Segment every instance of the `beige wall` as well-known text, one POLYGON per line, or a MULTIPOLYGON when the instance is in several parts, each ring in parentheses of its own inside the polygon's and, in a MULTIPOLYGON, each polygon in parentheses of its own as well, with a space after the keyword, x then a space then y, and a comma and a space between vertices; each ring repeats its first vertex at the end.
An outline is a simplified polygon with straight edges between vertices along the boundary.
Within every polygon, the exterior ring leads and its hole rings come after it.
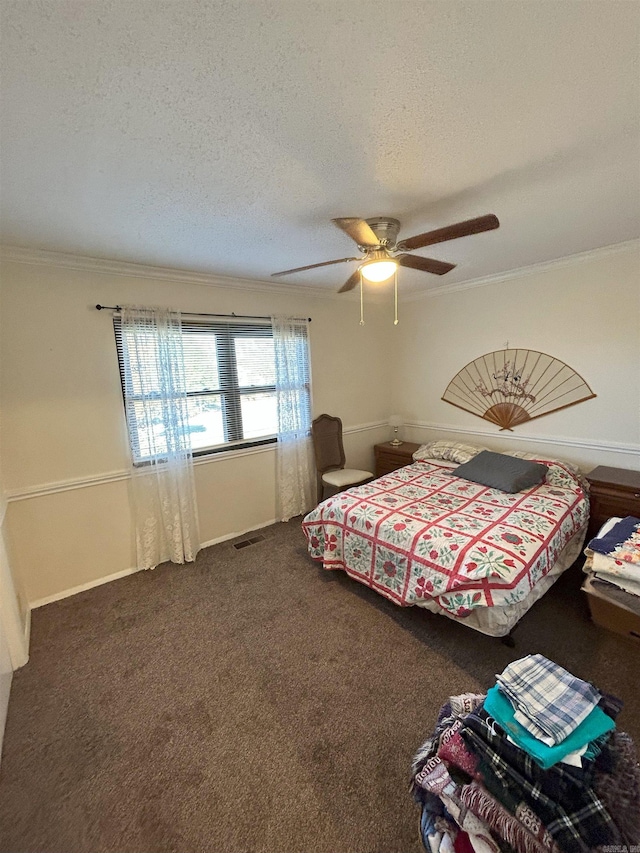
MULTIPOLYGON (((310 328, 314 413, 325 411, 340 415, 347 430, 362 425, 378 425, 344 435, 349 464, 367 468, 373 464, 372 444, 389 437, 386 390, 390 371, 385 340, 393 328, 388 305, 371 302, 367 307, 367 323, 360 327, 358 302, 348 297, 311 297, 306 295, 243 289, 230 282, 227 287, 211 286, 5 261, 2 268, 1 357, 3 479, 9 497, 8 522, 13 561, 31 603, 130 569, 135 563, 126 473, 130 463, 111 316, 95 310, 95 303, 164 304, 183 311, 248 314, 286 313, 312 317, 310 328)), ((275 521, 275 452, 271 448, 217 458, 196 465, 196 482, 202 538, 209 543, 275 521)))
MULTIPOLYGON (((5 261, 2 267, 1 384, 2 470, 9 501, 7 524, 12 565, 31 604, 130 570, 135 562, 129 503, 127 440, 111 319, 107 312, 96 312, 95 303, 167 304, 183 311, 249 314, 289 313, 314 318, 310 326, 314 411, 340 414, 346 427, 345 442, 349 464, 370 468, 373 445, 391 435, 385 421, 393 410, 405 415, 404 437, 421 441, 440 435, 497 448, 543 449, 591 468, 596 463, 640 468, 640 258, 637 243, 618 251, 575 259, 487 285, 400 303, 401 325, 393 327, 391 294, 367 303, 366 325, 360 328, 357 299, 349 298, 245 288, 231 281, 222 287, 103 272, 5 261), (482 353, 501 348, 508 339, 511 346, 537 348, 564 360, 584 377, 598 396, 592 400, 525 425, 508 434, 439 400, 448 382, 462 366, 482 353)), ((217 457, 196 464, 196 483, 203 541, 210 542, 265 525, 275 519, 275 453, 271 447, 217 457)))
POLYGON ((419 442, 444 437, 497 449, 542 450, 579 463, 587 471, 598 464, 640 469, 640 251, 638 242, 610 251, 594 252, 486 285, 425 298, 403 305, 403 336, 397 357, 391 406, 403 414, 408 425, 404 435, 419 442), (448 383, 463 366, 484 353, 503 348, 508 340, 509 346, 539 350, 563 360, 584 378, 598 397, 514 428, 513 432, 498 432, 498 428, 441 400, 448 383))

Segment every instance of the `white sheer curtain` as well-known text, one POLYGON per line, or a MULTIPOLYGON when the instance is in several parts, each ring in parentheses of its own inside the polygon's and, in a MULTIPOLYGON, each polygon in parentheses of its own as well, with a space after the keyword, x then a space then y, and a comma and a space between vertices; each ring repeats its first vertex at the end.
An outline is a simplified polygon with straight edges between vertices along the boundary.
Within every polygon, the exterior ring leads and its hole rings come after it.
POLYGON ((200 544, 188 415, 180 314, 166 309, 127 306, 122 308, 121 321, 124 372, 125 406, 133 458, 132 492, 135 521, 138 568, 151 568, 167 560, 178 563, 195 560, 200 544))
POLYGON ((307 321, 293 318, 273 316, 272 321, 275 353, 277 410, 278 416, 277 469, 277 510, 279 519, 286 521, 295 516, 305 513, 314 506, 315 469, 311 439, 310 370, 307 331, 307 321))

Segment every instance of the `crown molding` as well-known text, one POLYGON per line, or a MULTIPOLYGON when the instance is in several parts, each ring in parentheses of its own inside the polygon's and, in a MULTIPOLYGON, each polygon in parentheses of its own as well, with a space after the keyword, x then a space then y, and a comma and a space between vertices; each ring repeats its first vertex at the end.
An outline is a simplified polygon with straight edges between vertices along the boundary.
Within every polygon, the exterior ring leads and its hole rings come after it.
MULTIPOLYGON (((134 263, 110 259, 10 245, 0 245, 0 260, 28 265, 50 266, 99 274, 151 279, 161 281, 262 293, 274 293, 344 301, 355 294, 339 294, 324 287, 280 284, 267 280, 218 275, 187 270, 134 263)), ((402 302, 412 302, 489 285, 508 280, 521 278, 629 251, 640 249, 640 238, 590 250, 580 253, 453 284, 443 284, 432 288, 400 294, 402 302)), ((379 293, 367 295, 376 301, 379 293)))
POLYGON ((417 292, 412 292, 404 296, 403 302, 421 301, 429 298, 486 286, 508 280, 524 278, 552 270, 564 268, 578 264, 632 251, 640 251, 640 239, 631 240, 594 249, 568 256, 513 269, 498 273, 449 285, 445 284, 417 292))
POLYGON ((509 434, 505 432, 497 433, 432 422, 406 420, 403 427, 473 436, 488 439, 500 438, 509 441, 519 441, 537 444, 551 444, 583 449, 600 452, 608 452, 632 455, 637 455, 640 463, 640 444, 616 442, 586 439, 575 439, 564 436, 543 436, 532 434, 519 433, 509 434))
POLYGON ((288 285, 275 283, 267 280, 218 275, 187 270, 134 263, 110 259, 9 245, 0 245, 0 260, 27 265, 48 266, 114 276, 139 278, 209 287, 265 293, 273 293, 332 299, 337 297, 335 291, 316 286, 288 285))

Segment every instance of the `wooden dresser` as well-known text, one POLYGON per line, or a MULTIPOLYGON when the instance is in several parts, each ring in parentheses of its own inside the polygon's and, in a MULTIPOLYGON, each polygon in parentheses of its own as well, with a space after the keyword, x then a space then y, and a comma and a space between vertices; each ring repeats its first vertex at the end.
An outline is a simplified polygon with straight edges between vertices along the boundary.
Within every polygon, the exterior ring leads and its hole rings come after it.
POLYGON ((404 442, 397 446, 391 445, 389 441, 384 443, 378 444, 374 447, 375 456, 376 478, 396 470, 399 468, 412 463, 412 455, 420 446, 420 444, 409 442, 404 442))
POLYGON ((590 485, 590 498, 591 502, 589 527, 587 534, 587 542, 596 535, 603 523, 610 518, 615 516, 624 517, 630 515, 640 517, 640 471, 636 471, 603 466, 599 466, 586 475, 590 485))

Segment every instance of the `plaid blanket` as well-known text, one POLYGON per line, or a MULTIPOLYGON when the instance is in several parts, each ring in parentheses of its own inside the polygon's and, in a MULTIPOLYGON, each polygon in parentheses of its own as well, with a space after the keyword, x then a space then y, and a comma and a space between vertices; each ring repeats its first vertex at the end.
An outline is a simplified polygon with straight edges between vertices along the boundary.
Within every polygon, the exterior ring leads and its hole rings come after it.
POLYGON ((496 729, 495 721, 481 708, 464 717, 461 736, 470 749, 479 757, 479 778, 490 793, 514 815, 523 800, 530 806, 562 850, 572 853, 579 851, 587 851, 598 845, 620 843, 620 833, 602 802, 589 785, 581 771, 565 765, 558 765, 545 771, 526 753, 508 742, 496 729))
POLYGON ((527 656, 508 665, 501 675, 497 676, 498 684, 511 701, 516 710, 515 719, 545 744, 552 746, 563 741, 591 712, 599 703, 601 695, 592 685, 574 676, 563 668, 539 654, 527 656))
POLYGON ((623 843, 630 847, 640 841, 640 764, 632 738, 624 732, 615 731, 611 737, 612 747, 616 759, 615 767, 608 770, 599 767, 593 782, 594 790, 615 817, 615 821, 622 835, 623 843))

